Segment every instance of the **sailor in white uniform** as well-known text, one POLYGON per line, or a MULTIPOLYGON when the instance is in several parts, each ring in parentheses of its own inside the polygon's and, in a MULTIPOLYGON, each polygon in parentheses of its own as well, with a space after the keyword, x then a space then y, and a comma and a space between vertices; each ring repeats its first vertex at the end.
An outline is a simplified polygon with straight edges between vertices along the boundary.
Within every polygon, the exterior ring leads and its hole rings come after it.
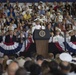
POLYGON ((45 26, 41 26, 40 23, 40 21, 38 20, 36 20, 36 24, 32 27, 32 34, 36 28, 37 29, 39 30, 40 29, 45 29, 45 26))
POLYGON ((64 42, 64 36, 63 38, 60 34, 60 31, 58 30, 57 29, 56 34, 53 38, 53 42, 60 42, 60 43, 64 42))

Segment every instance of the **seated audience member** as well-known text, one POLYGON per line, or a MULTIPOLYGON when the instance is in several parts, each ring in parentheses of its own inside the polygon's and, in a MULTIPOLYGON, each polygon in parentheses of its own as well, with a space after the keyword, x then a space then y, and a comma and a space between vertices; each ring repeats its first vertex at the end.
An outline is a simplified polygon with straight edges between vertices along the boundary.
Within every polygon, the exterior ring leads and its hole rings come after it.
POLYGON ((71 67, 70 62, 72 62, 72 58, 73 59, 71 55, 69 53, 63 52, 65 53, 61 53, 59 56, 59 57, 61 61, 59 65, 61 70, 64 74, 68 75, 69 72, 70 74, 71 67))
POLYGON ((36 58, 36 63, 41 66, 44 59, 45 58, 41 55, 38 55, 36 58))
POLYGON ((4 58, 0 57, 0 64, 3 64, 4 58))
POLYGON ((3 68, 5 72, 7 69, 7 60, 9 60, 9 57, 6 55, 5 54, 3 61, 3 68))
POLYGON ((27 73, 25 69, 24 68, 20 68, 16 71, 15 75, 27 75, 27 73))
POLYGON ((30 66, 35 62, 33 62, 30 60, 29 60, 24 63, 24 67, 26 70, 29 75, 30 73, 30 66))
POLYGON ((30 75, 41 75, 41 67, 38 65, 34 63, 34 64, 31 65, 30 70, 30 75))
POLYGON ((55 57, 55 61, 59 64, 61 61, 59 57, 60 54, 56 54, 55 57))
POLYGON ((18 59, 17 61, 19 65, 19 67, 23 67, 25 62, 26 61, 22 58, 18 59))
POLYGON ((42 75, 48 75, 46 74, 50 72, 49 63, 51 62, 49 62, 45 60, 44 60, 41 66, 42 71, 42 75))
POLYGON ((49 53, 48 58, 51 60, 55 59, 54 58, 54 54, 53 53, 49 53))
POLYGON ((69 63, 65 61, 60 63, 60 68, 63 73, 67 75, 70 71, 71 70, 71 66, 70 63, 69 63))
POLYGON ((69 72, 68 75, 76 75, 76 65, 72 63, 71 66, 70 74, 69 72))
POLYGON ((13 15, 11 16, 15 17, 15 13, 12 7, 8 13, 8 16, 13 15))
POLYGON ((0 64, 0 75, 2 75, 3 71, 3 66, 4 65, 0 64))
POLYGON ((62 16, 60 12, 58 12, 57 15, 56 19, 58 20, 56 21, 61 23, 63 19, 63 14, 62 16))
POLYGON ((19 67, 18 63, 13 61, 8 65, 7 71, 7 75, 15 75, 16 72, 19 67))
POLYGON ((31 16, 29 12, 28 10, 23 16, 24 18, 24 20, 28 20, 32 17, 31 16))
POLYGON ((59 66, 57 62, 56 61, 52 61, 49 63, 50 73, 53 75, 66 75, 64 74, 63 74, 61 70, 60 71, 59 66))

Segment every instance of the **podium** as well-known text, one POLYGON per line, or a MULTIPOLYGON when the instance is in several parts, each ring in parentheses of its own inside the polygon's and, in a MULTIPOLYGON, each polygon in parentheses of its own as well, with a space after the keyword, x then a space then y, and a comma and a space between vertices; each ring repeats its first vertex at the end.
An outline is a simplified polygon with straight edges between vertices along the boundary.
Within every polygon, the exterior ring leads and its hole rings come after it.
POLYGON ((46 30, 35 30, 34 32, 33 39, 34 39, 36 44, 36 48, 37 54, 41 55, 45 57, 49 56, 48 55, 48 41, 50 38, 50 34, 49 30, 45 29, 46 30))

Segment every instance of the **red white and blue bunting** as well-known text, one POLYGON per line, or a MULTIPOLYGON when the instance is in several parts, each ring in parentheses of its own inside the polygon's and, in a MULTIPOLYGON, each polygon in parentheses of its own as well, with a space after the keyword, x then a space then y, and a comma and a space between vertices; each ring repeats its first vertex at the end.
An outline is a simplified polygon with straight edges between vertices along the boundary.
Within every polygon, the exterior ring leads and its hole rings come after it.
MULTIPOLYGON (((25 50, 25 44, 24 43, 17 43, 17 42, 15 42, 11 44, 3 43, 4 42, 0 43, 0 56, 3 56, 5 54, 5 55, 11 55, 11 54, 19 54, 20 52, 23 52, 25 50)), ((62 52, 62 51, 65 51, 65 47, 66 47, 66 48, 68 52, 76 53, 76 42, 68 42, 68 41, 63 43, 63 42, 61 43, 60 42, 55 42, 54 44, 55 44, 56 47, 60 51, 62 52), (66 45, 66 46, 65 46, 66 45)), ((31 46, 32 42, 31 40, 29 40, 30 42, 28 43, 28 45, 27 44, 26 51, 29 49, 30 46, 31 46)))
POLYGON ((63 44, 66 45, 66 48, 69 52, 76 53, 76 42, 67 42, 63 44))
POLYGON ((14 42, 13 44, 9 44, 5 43, 1 42, 3 43, 0 43, 0 56, 3 56, 5 54, 6 55, 19 54, 19 53, 24 51, 25 50, 25 46, 24 43, 18 43, 14 42))
POLYGON ((66 46, 66 50, 69 52, 76 53, 76 42, 70 42, 66 41, 68 42, 61 42, 63 43, 56 42, 55 44, 58 49, 62 51, 63 50, 64 52, 66 46))

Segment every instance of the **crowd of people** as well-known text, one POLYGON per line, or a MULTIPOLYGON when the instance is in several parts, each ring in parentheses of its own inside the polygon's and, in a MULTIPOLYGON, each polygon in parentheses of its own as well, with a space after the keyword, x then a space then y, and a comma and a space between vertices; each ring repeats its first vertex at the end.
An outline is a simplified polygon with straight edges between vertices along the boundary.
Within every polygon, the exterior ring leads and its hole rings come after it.
MULTIPOLYGON (((66 2, 43 2, 41 1, 37 3, 20 3, 18 2, 14 3, 10 3, 10 1, 8 0, 7 1, 6 3, 0 3, 0 42, 5 42, 5 44, 13 44, 15 42, 21 43, 25 42, 27 46, 27 42, 29 42, 29 38, 33 39, 32 40, 32 42, 34 42, 33 37, 33 33, 35 29, 48 29, 50 33, 50 37, 49 42, 63 42, 65 37, 67 41, 69 41, 76 42, 76 8, 76 2, 70 2, 72 3, 66 2)), ((11 56, 9 57, 5 55, 5 56, 0 58, 0 75, 76 75, 76 58, 71 56, 70 54, 66 53, 58 54, 55 56, 51 53, 49 53, 48 58, 45 58, 41 55, 34 54, 30 57, 25 57, 27 58, 21 57, 15 58, 17 57, 11 56)))
MULTIPOLYGON (((50 38, 49 42, 54 42, 59 41, 63 39, 66 33, 66 39, 70 41, 76 41, 76 39, 74 35, 76 35, 76 12, 75 14, 76 8, 76 2, 70 2, 72 3, 66 2, 52 2, 54 3, 48 2, 43 2, 41 1, 37 3, 17 3, 19 2, 14 3, 10 3, 10 1, 8 0, 7 1, 6 3, 0 3, 0 42, 4 42, 8 43, 11 42, 15 42, 24 43, 22 42, 27 41, 28 43, 28 38, 32 38, 33 38, 33 37, 33 33, 35 29, 49 29, 50 33, 50 38), (70 37, 73 36, 72 38, 70 37), (53 39, 51 38, 54 37, 53 39), (12 37, 12 41, 11 39, 12 37), (8 36, 9 35, 11 36, 8 36)), ((35 41, 32 39, 32 43, 33 42, 35 41)))
POLYGON ((76 58, 71 56, 69 53, 66 53, 58 54, 54 57, 52 53, 51 53, 47 59, 45 58, 41 55, 34 54, 31 58, 29 57, 26 58, 22 57, 15 58, 14 56, 9 57, 7 56, 2 57, 4 58, 0 58, 0 75, 76 75, 76 58))

